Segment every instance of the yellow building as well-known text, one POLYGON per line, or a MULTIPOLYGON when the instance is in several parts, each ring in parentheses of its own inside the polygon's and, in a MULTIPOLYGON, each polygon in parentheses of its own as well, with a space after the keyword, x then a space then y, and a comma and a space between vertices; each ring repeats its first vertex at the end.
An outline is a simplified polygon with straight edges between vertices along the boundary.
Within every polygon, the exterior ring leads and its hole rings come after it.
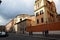
POLYGON ((54 0, 36 0, 35 2, 34 9, 34 13, 36 17, 36 24, 43 24, 47 23, 56 22, 56 18, 57 14, 55 4, 53 1, 54 0))
POLYGON ((14 25, 13 25, 14 27, 13 27, 13 31, 18 32, 20 30, 20 27, 26 26, 27 27, 28 24, 31 24, 31 26, 35 26, 36 24, 35 24, 35 16, 34 15, 22 14, 16 16, 16 18, 14 18, 14 25), (30 22, 25 19, 32 20, 30 22), (20 25, 22 23, 22 25, 20 25), (25 22, 25 25, 24 25, 25 22), (28 22, 28 24, 27 23, 28 22), (25 20, 25 21, 24 20, 25 20), (26 22, 27 21, 27 22, 26 22), (27 24, 27 25, 26 24, 27 24), (22 26, 23 25, 23 26, 22 26))
MULTIPOLYGON (((21 15, 17 15, 15 19, 14 17, 14 25, 13 30, 14 32, 18 32, 20 29, 21 24, 20 26, 21 21, 22 21, 28 18, 29 17, 31 17, 27 14, 19 14, 21 15)), ((24 24, 24 23, 23 22, 23 24, 24 24)))
POLYGON ((8 32, 12 32, 14 23, 14 19, 13 19, 5 25, 5 30, 8 32))

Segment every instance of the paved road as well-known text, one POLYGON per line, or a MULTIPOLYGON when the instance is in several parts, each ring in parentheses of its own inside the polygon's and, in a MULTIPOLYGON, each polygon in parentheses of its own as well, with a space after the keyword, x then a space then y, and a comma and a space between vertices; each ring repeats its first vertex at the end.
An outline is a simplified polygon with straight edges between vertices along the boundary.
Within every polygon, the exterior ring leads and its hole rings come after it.
POLYGON ((21 34, 23 35, 20 34, 12 34, 14 33, 8 35, 10 36, 7 37, 0 37, 0 40, 60 40, 59 38, 57 38, 50 36, 51 37, 39 36, 35 35, 31 36, 27 35, 29 36, 25 35, 21 34))

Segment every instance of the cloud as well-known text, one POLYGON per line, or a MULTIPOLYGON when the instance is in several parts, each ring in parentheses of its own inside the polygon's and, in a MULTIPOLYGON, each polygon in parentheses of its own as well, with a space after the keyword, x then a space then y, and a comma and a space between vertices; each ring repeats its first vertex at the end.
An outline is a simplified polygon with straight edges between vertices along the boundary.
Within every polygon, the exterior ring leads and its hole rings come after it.
POLYGON ((5 24, 9 22, 9 19, 5 19, 4 17, 0 16, 0 25, 7 25, 5 24))
POLYGON ((57 13, 60 14, 60 0, 52 0, 55 2, 56 6, 57 13))
POLYGON ((0 6, 1 12, 0 12, 2 16, 6 17, 7 18, 12 18, 19 14, 25 13, 29 14, 33 14, 34 10, 34 9, 33 5, 34 7, 33 3, 34 5, 34 0, 2 0, 2 4, 0 6), (8 14, 9 14, 9 15, 8 16, 8 14))
POLYGON ((34 0, 2 0, 2 4, 0 6, 0 13, 1 17, 0 15, 1 21, 0 19, 0 24, 6 24, 6 22, 10 21, 8 20, 13 18, 16 17, 16 15, 24 13, 29 14, 33 14, 34 12, 34 6, 33 8, 34 4, 34 0), (2 20, 3 20, 3 21, 2 22, 2 20))
MULTIPOLYGON (((2 4, 0 6, 0 14, 1 16, 0 17, 1 21, 0 19, 0 24, 6 24, 6 22, 11 21, 9 20, 13 18, 16 17, 16 15, 25 13, 28 14, 34 14, 34 1, 36 0, 2 0, 2 4), (2 22, 2 20, 3 20, 3 21, 2 22)), ((56 4, 57 12, 60 13, 60 0, 54 0, 55 4, 56 4)))

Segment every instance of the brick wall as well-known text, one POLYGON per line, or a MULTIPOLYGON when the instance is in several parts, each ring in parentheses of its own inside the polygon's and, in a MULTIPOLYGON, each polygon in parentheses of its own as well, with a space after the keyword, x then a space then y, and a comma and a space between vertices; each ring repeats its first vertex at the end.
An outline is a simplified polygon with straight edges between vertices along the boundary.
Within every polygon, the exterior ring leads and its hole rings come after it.
POLYGON ((46 24, 33 26, 28 26, 26 29, 27 32, 31 32, 29 31, 36 32, 41 32, 45 30, 52 31, 60 31, 60 22, 56 22, 54 23, 46 24))

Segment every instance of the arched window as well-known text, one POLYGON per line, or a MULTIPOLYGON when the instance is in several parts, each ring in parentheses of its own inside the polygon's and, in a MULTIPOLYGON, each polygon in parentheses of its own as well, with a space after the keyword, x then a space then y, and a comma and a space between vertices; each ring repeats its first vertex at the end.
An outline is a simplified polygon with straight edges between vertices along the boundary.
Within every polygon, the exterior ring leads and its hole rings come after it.
POLYGON ((37 24, 39 24, 39 19, 37 19, 37 24))
POLYGON ((41 20, 42 24, 44 21, 42 17, 41 20))
POLYGON ((39 15, 37 11, 36 16, 38 16, 39 15))
POLYGON ((22 21, 22 19, 19 20, 22 21))
POLYGON ((40 13, 40 15, 43 14, 43 10, 41 10, 40 13))

